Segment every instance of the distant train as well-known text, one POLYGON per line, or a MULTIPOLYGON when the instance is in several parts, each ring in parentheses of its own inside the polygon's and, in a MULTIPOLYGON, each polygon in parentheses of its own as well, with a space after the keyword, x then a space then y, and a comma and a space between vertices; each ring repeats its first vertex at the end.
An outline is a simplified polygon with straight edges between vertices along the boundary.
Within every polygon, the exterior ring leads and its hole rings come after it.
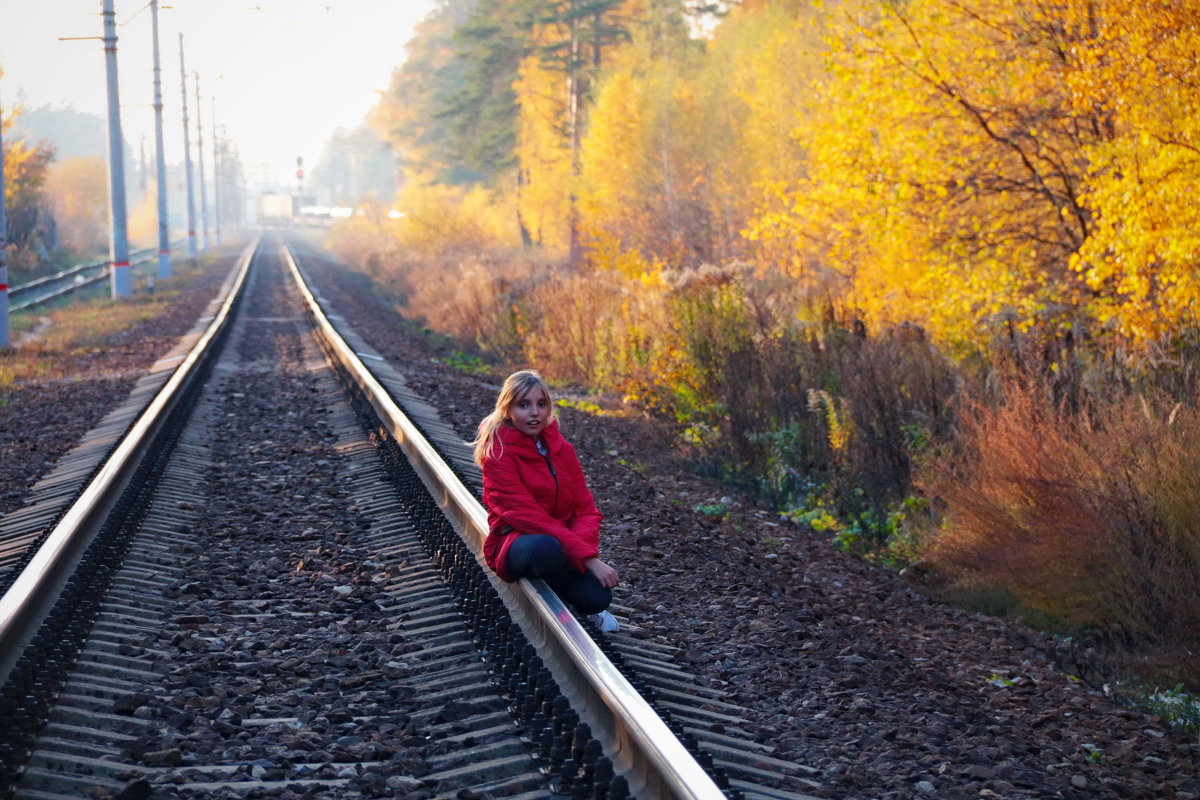
POLYGON ((262 193, 257 199, 257 220, 260 225, 275 226, 289 225, 296 214, 297 199, 289 195, 274 193, 262 193))
POLYGON ((262 193, 257 200, 257 218, 260 225, 269 226, 286 226, 294 224, 319 227, 327 227, 337 220, 350 217, 354 212, 351 207, 333 207, 302 204, 307 198, 277 193, 262 193))

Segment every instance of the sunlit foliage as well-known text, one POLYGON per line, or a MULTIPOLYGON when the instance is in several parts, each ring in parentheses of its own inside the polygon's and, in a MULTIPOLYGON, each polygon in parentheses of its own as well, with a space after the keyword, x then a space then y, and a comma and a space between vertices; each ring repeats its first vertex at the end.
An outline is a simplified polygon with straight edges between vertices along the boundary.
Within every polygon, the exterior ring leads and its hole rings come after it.
POLYGON ((414 36, 406 45, 407 54, 403 65, 394 70, 390 86, 370 115, 371 125, 392 143, 402 162, 408 180, 463 183, 478 181, 484 176, 454 146, 460 142, 445 111, 453 107, 466 81, 468 66, 460 57, 455 32, 467 19, 472 2, 468 0, 454 0, 443 4, 418 25, 414 36))
POLYGON ((1082 2, 1070 5, 1064 24, 1089 31, 1088 39, 1076 49, 1077 67, 1068 78, 1077 113, 1099 119, 1112 133, 1088 148, 1089 180, 1081 199, 1096 221, 1073 263, 1097 295, 1090 307, 1099 320, 1142 345, 1168 345, 1175 335, 1195 335, 1200 294, 1200 208, 1195 201, 1200 175, 1200 3, 1190 0, 1184 2, 1109 0, 1098 14, 1082 2))
POLYGON ((783 231, 814 243, 813 258, 825 269, 838 297, 876 324, 912 321, 927 325, 946 342, 980 345, 998 322, 1068 322, 1080 299, 1079 283, 1067 264, 1086 236, 1089 217, 1077 198, 1086 165, 1080 148, 1097 137, 1095 122, 1073 114, 1065 83, 1070 38, 1037 11, 1001 2, 954 3, 931 0, 900 4, 846 3, 843 17, 831 19, 829 73, 812 87, 818 95, 792 133, 806 153, 806 174, 784 189, 789 207, 757 218, 753 229, 761 236, 783 231))
POLYGON ((44 209, 44 186, 50 164, 55 154, 52 146, 47 143, 30 144, 23 139, 13 139, 11 131, 13 117, 10 113, 1 123, 4 127, 4 190, 7 220, 7 238, 10 250, 7 260, 11 271, 10 277, 15 283, 29 276, 48 249, 53 246, 53 221, 44 209))
POLYGON ((1195 213, 1188 188, 1196 183, 1197 3, 1068 2, 1050 5, 917 0, 905 4, 847 3, 829 17, 829 73, 813 86, 820 99, 797 115, 792 137, 805 152, 805 175, 781 175, 777 185, 787 206, 758 216, 750 230, 757 237, 812 241, 814 258, 832 272, 844 300, 874 322, 916 321, 952 344, 981 349, 1001 327, 1097 335, 1114 331, 1137 346, 1172 338, 1195 325, 1195 213))
MULTIPOLYGON (((566 253, 570 243, 570 230, 567 223, 571 210, 572 153, 567 128, 569 123, 567 91, 563 77, 559 71, 546 65, 538 55, 532 54, 523 58, 514 88, 520 101, 516 155, 518 163, 520 192, 519 207, 522 222, 532 242, 558 254, 566 253)), ((542 29, 534 34, 534 42, 550 41, 552 31, 542 29)))
MULTIPOLYGON (((50 208, 57 223, 59 246, 72 255, 84 259, 89 259, 104 251, 108 242, 108 184, 107 167, 103 158, 96 156, 67 158, 52 165, 45 185, 50 208)), ((152 231, 157 234, 156 217, 152 231)))

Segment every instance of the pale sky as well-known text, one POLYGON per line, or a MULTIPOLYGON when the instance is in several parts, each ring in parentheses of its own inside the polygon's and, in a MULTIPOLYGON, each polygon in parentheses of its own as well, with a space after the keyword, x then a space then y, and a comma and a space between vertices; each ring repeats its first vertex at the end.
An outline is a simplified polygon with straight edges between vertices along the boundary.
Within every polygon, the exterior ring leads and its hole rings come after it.
MULTIPOLYGON (((191 73, 200 73, 205 146, 209 149, 214 96, 217 120, 238 143, 248 178, 265 170, 278 179, 294 176, 296 156, 303 156, 307 175, 335 127, 357 125, 388 84, 392 69, 400 64, 414 25, 433 8, 432 0, 159 0, 159 33, 163 91, 165 152, 168 164, 182 161, 179 32, 183 33, 188 86, 188 109, 193 149, 195 145, 195 92, 191 73)), ((23 90, 28 108, 68 106, 107 118, 104 50, 101 41, 59 41, 60 37, 102 36, 101 0, 0 0, 0 101, 7 110, 23 90)), ((118 64, 123 134, 136 153, 143 135, 152 154, 154 137, 151 9, 145 0, 114 0, 118 30, 118 64)))

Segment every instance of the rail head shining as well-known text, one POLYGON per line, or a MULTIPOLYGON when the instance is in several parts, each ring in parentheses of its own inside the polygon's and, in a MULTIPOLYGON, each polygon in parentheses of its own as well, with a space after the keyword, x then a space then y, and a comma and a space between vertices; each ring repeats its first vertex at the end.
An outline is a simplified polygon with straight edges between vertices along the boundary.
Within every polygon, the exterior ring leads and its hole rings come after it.
MULTIPOLYGON (((512 614, 570 698, 584 706, 581 711, 618 771, 625 775, 633 792, 640 798, 679 798, 689 800, 717 800, 726 796, 651 707, 604 654, 555 593, 541 580, 504 584, 488 574, 512 614)), ((288 247, 280 248, 317 328, 336 360, 361 389, 379 417, 411 459, 412 464, 449 519, 482 563, 481 545, 488 532, 486 511, 341 337, 314 296, 288 247)))
POLYGON ((119 491, 133 474, 160 426, 165 413, 178 400, 182 389, 213 339, 225 323, 246 275, 258 242, 254 240, 243 252, 230 289, 220 309, 196 343, 131 427, 111 455, 54 527, 6 592, 0 598, 0 686, 4 683, 20 655, 20 651, 42 622, 52 601, 53 587, 66 581, 87 543, 98 528, 119 491))

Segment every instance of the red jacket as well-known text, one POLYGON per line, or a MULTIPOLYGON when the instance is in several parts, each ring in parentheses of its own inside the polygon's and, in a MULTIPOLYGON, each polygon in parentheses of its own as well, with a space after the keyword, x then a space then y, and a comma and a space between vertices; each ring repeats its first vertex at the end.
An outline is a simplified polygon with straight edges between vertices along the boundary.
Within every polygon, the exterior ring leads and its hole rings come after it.
POLYGON ((584 559, 598 556, 599 527, 603 517, 596 508, 573 447, 560 434, 556 420, 543 429, 541 438, 548 451, 547 457, 538 452, 534 439, 504 424, 497 431, 496 455, 483 461, 482 467, 484 503, 488 510, 489 534, 483 544, 486 562, 504 581, 512 581, 506 570, 508 549, 517 536, 523 534, 548 534, 561 542, 569 564, 579 573, 585 572, 584 559))

